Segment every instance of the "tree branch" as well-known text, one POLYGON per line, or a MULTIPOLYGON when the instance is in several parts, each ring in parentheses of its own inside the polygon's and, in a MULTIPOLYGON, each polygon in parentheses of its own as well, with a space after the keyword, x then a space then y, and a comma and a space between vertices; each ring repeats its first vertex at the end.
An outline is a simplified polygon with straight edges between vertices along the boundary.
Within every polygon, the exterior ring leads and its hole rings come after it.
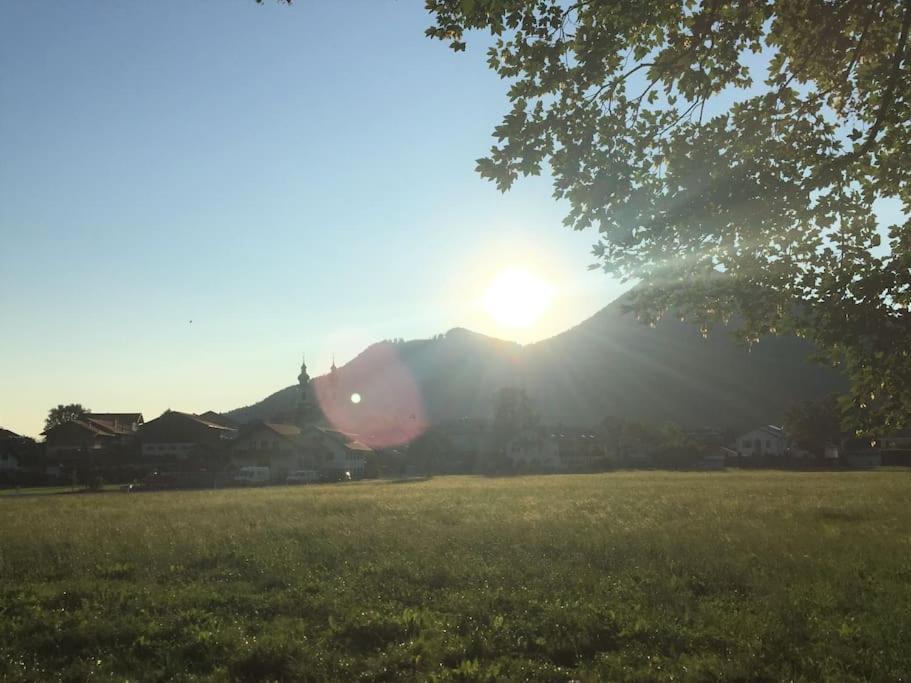
POLYGON ((866 138, 860 146, 856 146, 851 152, 835 160, 836 163, 843 164, 849 163, 868 153, 875 143, 877 137, 894 102, 895 94, 901 75, 911 22, 911 0, 904 0, 904 13, 901 31, 892 61, 892 70, 889 77, 880 107, 873 124, 869 130, 866 138))

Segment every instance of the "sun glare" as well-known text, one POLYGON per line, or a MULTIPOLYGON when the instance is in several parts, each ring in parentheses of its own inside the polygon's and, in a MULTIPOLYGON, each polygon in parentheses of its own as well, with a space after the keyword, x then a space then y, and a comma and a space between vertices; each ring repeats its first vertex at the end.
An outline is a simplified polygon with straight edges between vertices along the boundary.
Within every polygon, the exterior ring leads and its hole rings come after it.
POLYGON ((482 298, 482 306, 499 325, 512 328, 525 328, 535 323, 550 305, 553 295, 552 288, 542 279, 536 275, 523 269, 508 269, 497 275, 487 288, 482 298))

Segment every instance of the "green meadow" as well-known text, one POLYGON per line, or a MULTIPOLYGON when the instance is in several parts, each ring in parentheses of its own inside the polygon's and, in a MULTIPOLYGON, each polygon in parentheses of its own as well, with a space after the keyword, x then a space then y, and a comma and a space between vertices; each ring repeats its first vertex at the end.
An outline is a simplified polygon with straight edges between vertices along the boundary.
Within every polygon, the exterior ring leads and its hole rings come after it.
POLYGON ((408 483, 379 482, 240 490, 4 496, 0 501, 0 680, 493 680, 599 681, 908 680, 911 663, 911 472, 880 471, 848 473, 729 472, 707 473, 626 472, 600 475, 505 478, 447 477, 408 483))

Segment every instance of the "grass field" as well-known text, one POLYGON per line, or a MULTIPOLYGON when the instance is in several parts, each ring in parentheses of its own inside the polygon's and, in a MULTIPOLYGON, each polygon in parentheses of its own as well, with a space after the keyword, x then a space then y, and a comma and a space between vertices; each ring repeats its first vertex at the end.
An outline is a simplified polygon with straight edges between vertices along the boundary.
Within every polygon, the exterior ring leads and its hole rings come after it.
POLYGON ((452 477, 414 483, 377 482, 313 487, 134 494, 63 495, 0 499, 0 679, 139 680, 745 680, 908 680, 911 662, 911 472, 848 473, 640 473, 495 479, 452 477))

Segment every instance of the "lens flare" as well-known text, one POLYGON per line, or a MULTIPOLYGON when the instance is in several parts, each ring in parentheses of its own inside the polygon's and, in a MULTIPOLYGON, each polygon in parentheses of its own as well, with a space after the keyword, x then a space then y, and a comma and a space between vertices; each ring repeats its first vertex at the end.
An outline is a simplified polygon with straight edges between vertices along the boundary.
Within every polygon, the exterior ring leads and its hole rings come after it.
POLYGON ((426 430, 428 424, 422 392, 394 344, 384 343, 372 346, 364 353, 333 373, 314 379, 312 385, 322 413, 334 429, 355 437, 360 442, 375 449, 395 448, 411 442, 426 430))

